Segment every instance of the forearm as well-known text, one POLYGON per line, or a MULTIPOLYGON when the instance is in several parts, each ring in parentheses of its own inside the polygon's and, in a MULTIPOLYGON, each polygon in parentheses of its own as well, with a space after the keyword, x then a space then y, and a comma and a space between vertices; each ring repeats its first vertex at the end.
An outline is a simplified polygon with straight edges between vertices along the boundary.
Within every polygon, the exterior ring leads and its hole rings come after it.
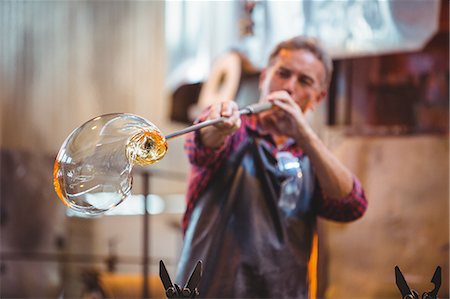
POLYGON ((224 145, 226 139, 228 135, 222 131, 224 130, 220 130, 212 126, 213 127, 206 127, 200 130, 200 136, 199 140, 203 146, 213 149, 215 149, 219 148, 224 145))
POLYGON ((196 121, 195 123, 199 123, 209 119, 212 120, 224 116, 226 119, 212 126, 208 126, 187 135, 185 147, 190 163, 200 167, 208 167, 212 164, 223 158, 227 147, 225 143, 226 143, 231 135, 239 128, 241 123, 236 103, 232 102, 219 104, 217 108, 215 105, 208 107, 196 121))
POLYGON ((223 120, 217 123, 212 126, 205 127, 200 130, 199 135, 200 136, 199 141, 201 145, 211 149, 216 149, 224 145, 226 139, 234 133, 239 129, 241 123, 240 116, 236 102, 223 102, 216 105, 210 106, 206 114, 208 120, 216 120, 221 119, 223 120))
POLYGON ((353 183, 353 177, 351 172, 337 159, 312 130, 306 133, 300 138, 302 139, 299 143, 311 161, 323 192, 325 196, 338 199, 347 196, 352 191, 353 183))

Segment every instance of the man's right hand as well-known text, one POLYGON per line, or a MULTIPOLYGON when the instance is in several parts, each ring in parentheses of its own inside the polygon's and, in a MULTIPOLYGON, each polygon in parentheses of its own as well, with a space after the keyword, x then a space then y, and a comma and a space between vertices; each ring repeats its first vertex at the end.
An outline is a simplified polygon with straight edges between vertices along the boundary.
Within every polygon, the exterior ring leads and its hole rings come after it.
POLYGON ((212 105, 209 110, 207 120, 217 119, 221 117, 228 117, 225 121, 219 123, 212 126, 205 127, 200 130, 200 140, 203 145, 210 148, 217 148, 221 146, 224 142, 227 136, 231 135, 238 130, 241 124, 240 116, 236 102, 232 101, 228 101, 212 105))

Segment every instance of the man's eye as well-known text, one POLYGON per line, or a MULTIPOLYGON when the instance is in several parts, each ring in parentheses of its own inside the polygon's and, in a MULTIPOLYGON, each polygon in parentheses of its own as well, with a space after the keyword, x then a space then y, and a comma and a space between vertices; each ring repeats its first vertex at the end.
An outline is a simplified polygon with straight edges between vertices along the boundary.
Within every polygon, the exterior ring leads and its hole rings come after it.
POLYGON ((302 75, 299 79, 299 81, 302 85, 311 86, 312 86, 314 82, 313 81, 311 78, 303 76, 302 75))
POLYGON ((292 74, 288 71, 284 70, 278 70, 278 76, 284 79, 286 79, 290 77, 291 75, 292 74))

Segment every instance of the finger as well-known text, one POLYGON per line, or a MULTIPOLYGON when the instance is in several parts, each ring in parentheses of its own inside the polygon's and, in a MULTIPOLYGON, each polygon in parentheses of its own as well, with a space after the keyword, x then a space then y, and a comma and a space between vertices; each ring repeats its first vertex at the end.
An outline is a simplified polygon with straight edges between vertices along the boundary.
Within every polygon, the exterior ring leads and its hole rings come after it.
POLYGON ((237 120, 237 117, 239 117, 239 113, 238 111, 237 104, 233 101, 230 101, 226 102, 222 102, 221 107, 220 116, 226 118, 223 122, 225 125, 230 126, 234 126, 237 120))
POLYGON ((221 116, 228 117, 232 116, 234 110, 237 110, 237 106, 235 102, 231 101, 227 101, 229 102, 223 102, 221 108, 221 116))
POLYGON ((230 122, 236 127, 236 126, 239 127, 240 125, 241 120, 241 116, 238 110, 236 109, 235 111, 234 109, 230 118, 230 122))
POLYGON ((287 92, 283 90, 279 91, 275 91, 271 93, 267 96, 267 100, 272 101, 276 99, 278 99, 284 101, 290 101, 294 102, 290 94, 287 92))
POLYGON ((220 118, 221 104, 222 103, 220 103, 210 106, 210 110, 209 112, 208 119, 215 119, 220 118))
POLYGON ((290 98, 282 97, 274 97, 269 100, 273 105, 277 100, 279 104, 280 103, 284 103, 285 104, 293 107, 298 106, 293 99, 289 97, 290 98))
POLYGON ((237 109, 233 111, 232 111, 231 115, 227 118, 224 120, 224 124, 230 127, 234 128, 238 128, 240 125, 240 120, 241 122, 240 115, 240 114, 238 110, 237 109))
POLYGON ((285 101, 280 99, 276 99, 272 101, 273 104, 280 109, 292 115, 296 113, 296 112, 300 112, 301 114, 301 110, 295 103, 293 104, 289 101, 285 101))

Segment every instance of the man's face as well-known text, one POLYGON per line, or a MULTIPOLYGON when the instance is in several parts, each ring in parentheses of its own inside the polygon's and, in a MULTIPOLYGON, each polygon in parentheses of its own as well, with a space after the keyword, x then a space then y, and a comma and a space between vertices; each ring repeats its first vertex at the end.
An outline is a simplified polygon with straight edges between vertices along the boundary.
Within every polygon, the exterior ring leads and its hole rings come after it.
POLYGON ((270 66, 261 73, 259 85, 261 93, 261 101, 263 101, 266 95, 274 91, 284 90, 289 93, 292 98, 299 106, 304 113, 312 108, 324 98, 326 94, 325 82, 325 70, 321 61, 313 54, 307 50, 303 49, 297 50, 281 50, 270 66))

